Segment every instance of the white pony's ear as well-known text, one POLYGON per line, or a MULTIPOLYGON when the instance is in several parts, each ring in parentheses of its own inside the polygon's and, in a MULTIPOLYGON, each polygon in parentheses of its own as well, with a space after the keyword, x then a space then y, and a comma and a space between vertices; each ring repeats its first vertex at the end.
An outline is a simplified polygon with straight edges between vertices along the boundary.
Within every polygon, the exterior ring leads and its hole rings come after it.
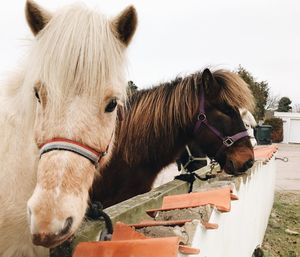
POLYGON ((116 17, 112 22, 113 30, 115 33, 118 39, 126 46, 128 46, 136 30, 137 25, 138 21, 136 9, 132 6, 129 6, 116 17))
POLYGON ((25 12, 26 18, 29 26, 34 35, 37 35, 47 24, 50 20, 52 16, 50 13, 42 8, 33 1, 32 0, 28 0, 26 1, 25 12))

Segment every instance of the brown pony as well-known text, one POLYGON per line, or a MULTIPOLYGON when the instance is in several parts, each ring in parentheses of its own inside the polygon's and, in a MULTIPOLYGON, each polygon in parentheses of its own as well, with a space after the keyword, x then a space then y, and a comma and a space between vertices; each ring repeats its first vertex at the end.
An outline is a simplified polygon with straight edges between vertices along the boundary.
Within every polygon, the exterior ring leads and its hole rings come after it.
POLYGON ((246 130, 240 115, 238 108, 253 109, 253 97, 246 83, 237 74, 223 70, 218 70, 212 73, 207 69, 202 72, 198 72, 184 78, 176 78, 175 80, 150 89, 138 91, 129 98, 125 118, 119 125, 116 134, 116 145, 110 163, 95 180, 91 192, 91 201, 100 201, 105 208, 139 194, 149 191, 157 175, 163 167, 175 161, 176 157, 182 152, 186 144, 196 141, 206 155, 217 160, 225 171, 230 174, 237 175, 245 171, 253 165, 253 149, 248 136, 244 135, 225 147, 227 137, 242 133, 246 130))

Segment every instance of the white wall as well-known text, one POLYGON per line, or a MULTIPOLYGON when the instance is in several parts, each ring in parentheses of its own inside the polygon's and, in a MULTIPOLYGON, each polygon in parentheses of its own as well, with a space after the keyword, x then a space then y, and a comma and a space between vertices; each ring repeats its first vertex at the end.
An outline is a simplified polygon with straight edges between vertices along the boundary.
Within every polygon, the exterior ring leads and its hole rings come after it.
MULTIPOLYGON (((198 225, 193 241, 192 247, 201 249, 198 257, 251 257, 253 252, 256 247, 262 244, 269 217, 272 207, 274 198, 276 169, 275 164, 275 157, 273 156, 271 160, 265 164, 260 163, 244 183, 241 177, 241 185, 237 192, 239 200, 231 202, 231 211, 227 213, 221 213, 215 209, 213 212, 209 222, 218 224, 219 228, 215 230, 206 230, 202 225, 198 225)), ((179 257, 188 256, 180 254, 179 257)))
POLYGON ((300 127, 300 113, 279 112, 276 112, 275 111, 274 116, 282 119, 283 121, 283 143, 300 143, 300 135, 299 131, 300 127))

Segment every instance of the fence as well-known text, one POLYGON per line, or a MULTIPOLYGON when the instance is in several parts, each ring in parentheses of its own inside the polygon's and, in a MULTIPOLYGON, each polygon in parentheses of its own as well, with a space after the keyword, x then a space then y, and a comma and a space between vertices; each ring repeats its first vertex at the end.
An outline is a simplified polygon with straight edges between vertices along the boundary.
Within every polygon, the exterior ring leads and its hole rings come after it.
MULTIPOLYGON (((195 182, 194 190, 202 192, 214 191, 229 186, 231 190, 229 194, 230 203, 230 210, 225 212, 221 209, 216 207, 207 208, 208 223, 204 224, 201 220, 188 222, 188 226, 193 227, 188 234, 189 240, 188 246, 192 249, 199 249, 191 256, 222 257, 250 257, 256 247, 261 245, 268 222, 268 219, 272 208, 275 186, 275 174, 276 176, 275 157, 276 147, 272 146, 258 147, 255 151, 256 161, 253 167, 244 175, 237 177, 228 176, 223 174, 215 178, 205 182, 199 180, 195 182)), ((165 196, 185 194, 188 190, 189 186, 186 182, 175 180, 152 190, 148 193, 134 197, 121 203, 106 209, 106 213, 110 216, 114 224, 119 221, 129 224, 138 223, 149 218, 145 211, 150 209, 161 208, 165 196)), ((72 256, 72 253, 78 243, 85 241, 96 241, 105 230, 103 222, 99 221, 85 223, 72 243, 67 243, 51 251, 51 257, 72 256)), ((208 167, 204 167, 196 173, 202 174, 208 171, 208 167)), ((188 256, 179 249, 178 256, 188 256)), ((117 255, 107 255, 107 256, 116 257, 117 255)), ((99 243, 100 248, 104 246, 99 243)), ((209 206, 215 205, 212 202, 209 206)), ((174 235, 179 235, 177 231, 174 235)), ((118 247, 123 247, 118 243, 118 247)), ((90 251, 87 246, 86 251, 90 251)))

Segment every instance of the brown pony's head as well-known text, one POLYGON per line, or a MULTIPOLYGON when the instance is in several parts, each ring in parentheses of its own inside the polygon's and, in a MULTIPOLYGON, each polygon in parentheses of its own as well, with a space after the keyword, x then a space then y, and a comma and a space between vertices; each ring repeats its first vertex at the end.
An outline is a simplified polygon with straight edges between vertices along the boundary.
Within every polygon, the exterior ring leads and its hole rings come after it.
POLYGON ((236 175, 246 171, 254 164, 254 155, 252 146, 238 108, 244 108, 251 109, 253 106, 253 97, 250 90, 245 82, 236 74, 232 72, 221 70, 212 73, 207 69, 203 71, 201 78, 198 83, 200 93, 199 99, 200 105, 194 130, 195 138, 201 148, 209 157, 217 160, 226 173, 236 175))

